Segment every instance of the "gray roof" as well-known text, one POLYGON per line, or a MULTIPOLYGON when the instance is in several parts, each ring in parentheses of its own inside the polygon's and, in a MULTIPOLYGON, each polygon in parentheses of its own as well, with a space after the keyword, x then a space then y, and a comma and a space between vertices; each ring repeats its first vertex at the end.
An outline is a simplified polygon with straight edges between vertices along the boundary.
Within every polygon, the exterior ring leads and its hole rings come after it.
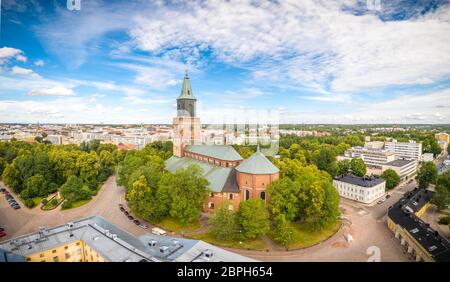
POLYGON ((238 161, 243 159, 239 154, 232 146, 224 145, 190 145, 185 147, 185 151, 191 152, 197 154, 214 158, 221 160, 230 161, 238 161))
POLYGON ((360 177, 352 175, 346 175, 336 178, 335 179, 335 180, 351 184, 356 185, 363 187, 372 187, 384 182, 386 181, 382 178, 373 176, 369 177, 370 176, 360 177))
POLYGON ((190 164, 195 164, 202 168, 202 173, 205 178, 209 181, 209 188, 214 192, 220 192, 230 185, 236 185, 236 188, 226 188, 235 191, 239 191, 236 184, 234 184, 229 180, 232 169, 230 168, 218 166, 186 157, 181 158, 173 156, 164 162, 167 170, 173 173, 178 169, 183 169, 187 168, 190 164))
POLYGON ((179 99, 190 99, 194 100, 196 99, 193 95, 192 89, 187 71, 186 72, 183 81, 181 92, 178 98, 179 99))
POLYGON ((386 163, 385 165, 389 166, 402 167, 413 162, 416 162, 416 160, 410 160, 400 159, 396 159, 396 160, 386 163))
POLYGON ((5 261, 24 261, 27 256, 80 240, 87 244, 94 250, 108 261, 115 262, 121 262, 126 261, 137 262, 142 260, 156 262, 173 262, 178 261, 182 262, 199 261, 211 262, 220 261, 255 261, 255 260, 230 252, 201 241, 182 238, 177 238, 166 236, 159 236, 148 233, 140 237, 136 237, 129 233, 120 229, 103 218, 99 216, 94 216, 72 222, 73 226, 69 229, 67 224, 58 226, 38 232, 17 237, 6 241, 0 242, 0 263, 3 257, 5 261), (150 241, 154 241, 156 245, 150 246, 150 241), (163 248, 167 252, 161 252, 163 248))
POLYGON ((279 172, 279 169, 259 151, 258 151, 251 155, 251 156, 236 167, 236 170, 243 173, 256 174, 274 174, 279 172))

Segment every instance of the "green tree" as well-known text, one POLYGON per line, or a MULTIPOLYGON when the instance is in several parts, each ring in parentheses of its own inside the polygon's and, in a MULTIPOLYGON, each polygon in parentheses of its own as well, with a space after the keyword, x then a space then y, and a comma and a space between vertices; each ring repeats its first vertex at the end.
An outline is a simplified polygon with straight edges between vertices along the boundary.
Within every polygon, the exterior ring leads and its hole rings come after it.
POLYGON ((76 176, 70 176, 65 183, 61 186, 60 191, 62 196, 66 199, 71 202, 82 200, 90 199, 91 195, 91 193, 89 189, 85 184, 84 186, 82 179, 76 176))
POLYGON ((6 159, 5 159, 2 157, 0 157, 0 175, 1 175, 6 167, 7 163, 6 159))
POLYGON ((450 171, 448 171, 443 174, 439 176, 438 177, 436 188, 436 192, 433 196, 433 202, 437 207, 440 210, 446 208, 446 206, 450 204, 450 171))
POLYGON ((253 239, 258 238, 264 235, 268 232, 269 228, 269 222, 268 213, 265 207, 264 202, 260 199, 250 199, 240 203, 240 207, 237 216, 237 221, 242 229, 242 234, 243 238, 248 239, 253 239))
POLYGON ((168 192, 171 198, 170 209, 170 215, 179 220, 181 224, 185 224, 190 223, 198 219, 206 196, 208 192, 208 181, 203 177, 201 168, 196 165, 190 165, 185 169, 178 169, 172 176, 172 181, 168 185, 168 192))
POLYGON ((345 159, 337 162, 338 168, 338 175, 347 175, 349 173, 350 167, 350 160, 346 159, 345 159))
POLYGON ((238 231, 236 219, 236 214, 232 211, 228 209, 228 203, 225 203, 217 209, 209 220, 209 229, 213 236, 218 240, 222 240, 227 241, 235 239, 238 231))
POLYGON ((386 188, 388 189, 392 189, 397 186, 400 182, 401 181, 400 177, 395 170, 391 169, 387 169, 381 174, 381 178, 383 178, 386 182, 386 188))
POLYGON ((357 176, 361 177, 365 175, 367 171, 367 168, 363 160, 359 158, 353 158, 350 163, 350 166, 352 173, 353 174, 357 176))
POLYGON ((327 172, 332 176, 336 176, 338 171, 338 167, 336 161, 337 153, 333 146, 329 145, 325 145, 327 146, 322 146, 320 149, 315 151, 313 155, 313 161, 317 166, 318 168, 327 172))
POLYGON ((438 173, 437 169, 434 163, 430 161, 431 162, 423 162, 421 166, 416 177, 417 182, 418 180, 419 188, 427 188, 429 184, 436 184, 438 173))
POLYGON ((30 198, 38 196, 45 196, 49 194, 48 191, 48 183, 44 177, 40 174, 36 174, 27 179, 26 184, 26 189, 22 191, 21 196, 24 191, 28 191, 29 195, 28 198, 30 198))
POLYGON ((293 234, 295 230, 291 225, 284 215, 285 214, 280 214, 275 218, 274 239, 276 242, 282 245, 287 247, 292 242, 293 238, 293 234))

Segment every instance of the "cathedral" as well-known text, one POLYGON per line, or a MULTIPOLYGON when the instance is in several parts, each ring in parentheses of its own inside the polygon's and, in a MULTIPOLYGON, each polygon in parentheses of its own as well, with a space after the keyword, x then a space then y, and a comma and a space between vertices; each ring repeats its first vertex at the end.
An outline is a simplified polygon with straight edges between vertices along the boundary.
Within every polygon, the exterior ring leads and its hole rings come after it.
POLYGON ((266 187, 273 181, 279 178, 279 169, 270 162, 259 150, 248 158, 244 160, 232 146, 226 145, 201 145, 201 126, 200 119, 196 115, 196 99, 193 93, 189 77, 186 72, 183 82, 181 92, 177 100, 177 115, 173 120, 173 129, 174 133, 173 144, 173 156, 165 162, 167 171, 174 172, 179 168, 183 169, 194 163, 202 168, 203 175, 209 182, 209 188, 211 192, 206 198, 204 204, 204 211, 209 212, 222 205, 226 202, 230 210, 238 209, 240 201, 257 198, 267 201, 266 187))

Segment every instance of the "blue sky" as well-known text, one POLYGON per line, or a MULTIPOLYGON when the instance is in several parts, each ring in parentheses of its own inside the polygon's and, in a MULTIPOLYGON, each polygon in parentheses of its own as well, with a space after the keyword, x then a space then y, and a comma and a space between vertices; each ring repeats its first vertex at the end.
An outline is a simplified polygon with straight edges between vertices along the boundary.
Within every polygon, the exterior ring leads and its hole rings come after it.
POLYGON ((198 100, 198 113, 204 122, 241 122, 273 118, 282 123, 450 123, 450 6, 448 1, 385 1, 381 0, 307 1, 252 1, 248 0, 212 1, 148 1, 138 0, 120 1, 80 0, 81 10, 68 10, 66 0, 2 0, 0 46, 0 122, 111 123, 170 123, 175 111, 175 99, 178 95, 185 69, 189 71, 194 93, 198 100))

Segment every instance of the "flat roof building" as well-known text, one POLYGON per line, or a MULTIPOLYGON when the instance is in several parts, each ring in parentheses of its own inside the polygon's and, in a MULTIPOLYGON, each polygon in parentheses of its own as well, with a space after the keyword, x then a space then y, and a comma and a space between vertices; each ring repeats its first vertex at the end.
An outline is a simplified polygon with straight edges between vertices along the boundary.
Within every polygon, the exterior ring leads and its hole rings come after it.
POLYGON ((222 249, 202 241, 188 239, 154 235, 148 233, 142 236, 137 237, 115 226, 100 216, 93 216, 48 229, 42 228, 37 232, 17 237, 0 243, 0 250, 9 261, 52 262, 190 262, 203 261, 214 262, 223 261, 227 262, 238 261, 256 261, 254 260, 222 249))
POLYGON ((412 159, 410 160, 402 159, 398 159, 385 164, 384 163, 382 170, 384 171, 388 169, 392 169, 392 170, 396 171, 402 180, 406 180, 410 178, 416 173, 418 165, 417 161, 412 159))
POLYGON ((413 141, 407 142, 398 142, 394 141, 396 142, 386 142, 385 145, 385 150, 393 153, 397 157, 395 158, 406 159, 413 159, 417 161, 420 161, 422 154, 422 145, 421 143, 417 143, 413 141))
POLYGON ((355 146, 345 152, 343 157, 340 157, 340 159, 344 159, 361 158, 367 166, 376 168, 381 169, 384 164, 391 161, 395 160, 395 156, 394 153, 390 152, 377 148, 365 147, 355 146))

